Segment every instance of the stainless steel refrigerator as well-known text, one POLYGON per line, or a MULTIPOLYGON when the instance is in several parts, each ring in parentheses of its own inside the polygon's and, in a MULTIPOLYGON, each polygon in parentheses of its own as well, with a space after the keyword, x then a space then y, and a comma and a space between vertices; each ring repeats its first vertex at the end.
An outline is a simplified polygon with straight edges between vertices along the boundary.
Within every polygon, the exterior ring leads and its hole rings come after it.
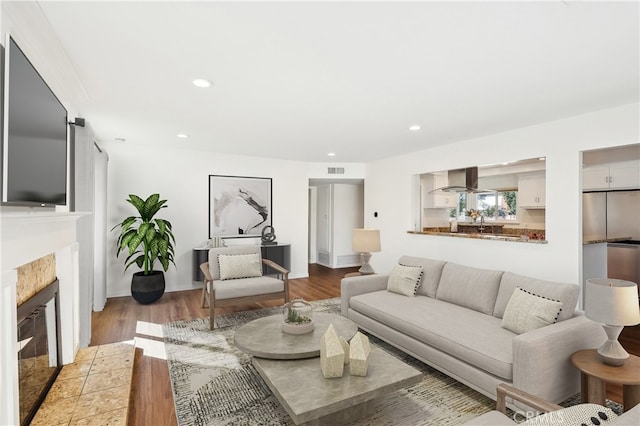
POLYGON ((617 191, 615 192, 596 192, 583 194, 583 241, 587 241, 623 238, 633 240, 640 240, 640 191, 617 191))
POLYGON ((633 240, 640 240, 640 191, 617 191, 615 192, 607 192, 606 201, 607 205, 606 212, 607 216, 606 223, 608 239, 617 238, 627 238, 633 240))
POLYGON ((621 279, 640 284, 640 191, 618 191, 614 192, 596 192, 583 194, 583 241, 622 239, 621 241, 609 242, 607 249, 607 277, 621 279))
POLYGON ((592 193, 583 193, 583 241, 586 242, 598 240, 606 240, 607 236, 607 194, 604 192, 596 192, 592 193))

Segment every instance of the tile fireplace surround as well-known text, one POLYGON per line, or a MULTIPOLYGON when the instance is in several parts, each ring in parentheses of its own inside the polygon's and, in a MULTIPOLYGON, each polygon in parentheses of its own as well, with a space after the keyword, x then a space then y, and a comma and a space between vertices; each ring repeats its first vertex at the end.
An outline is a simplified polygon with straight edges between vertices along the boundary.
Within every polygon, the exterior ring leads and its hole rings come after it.
POLYGON ((17 301, 16 296, 16 284, 18 280, 17 268, 30 262, 53 253, 55 257, 55 270, 59 281, 61 324, 62 364, 72 363, 79 348, 78 296, 79 292, 78 274, 78 244, 76 236, 76 222, 84 213, 39 212, 34 210, 22 211, 7 211, 3 210, 0 215, 1 248, 0 255, 2 272, 0 284, 0 321, 3 325, 0 329, 0 370, 0 376, 3 384, 0 388, 0 424, 19 424, 18 385, 17 301))

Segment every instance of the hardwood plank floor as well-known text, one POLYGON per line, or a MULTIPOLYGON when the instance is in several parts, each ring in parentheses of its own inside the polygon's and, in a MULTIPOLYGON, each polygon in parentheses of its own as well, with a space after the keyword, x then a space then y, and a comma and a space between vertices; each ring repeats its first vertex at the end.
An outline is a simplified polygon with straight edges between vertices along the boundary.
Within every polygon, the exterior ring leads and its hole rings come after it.
MULTIPOLYGON (((130 340, 134 338, 138 321, 160 324, 173 321, 200 318, 208 316, 208 310, 200 307, 200 290, 167 293, 158 301, 150 305, 140 305, 130 297, 124 297, 108 299, 105 309, 92 315, 92 346, 130 340)), ((142 350, 137 350, 128 425, 176 425, 177 422, 166 361, 142 355, 142 350)), ((309 278, 290 280, 290 297, 301 297, 308 301, 339 297, 340 293, 340 280, 347 273, 357 270, 357 268, 332 269, 313 264, 309 266, 309 278)), ((629 353, 640 356, 640 326, 625 328, 619 340, 629 353)), ((247 305, 221 308, 216 310, 216 314, 220 314, 280 305, 283 303, 276 300, 247 305)), ((622 390, 620 386, 607 386, 607 397, 618 402, 622 402, 622 390)))
MULTIPOLYGON (((94 312, 92 316, 92 335, 91 346, 130 340, 134 338, 138 321, 160 324, 174 321, 208 317, 208 310, 200 307, 201 289, 167 293, 158 301, 149 305, 140 305, 130 297, 109 298, 103 312, 94 312)), ((134 370, 132 391, 130 399, 129 425, 177 425, 173 398, 166 361, 142 355, 142 350, 136 352, 136 366, 134 370)), ((316 264, 309 264, 309 278, 290 280, 290 296, 294 298, 301 297, 309 301, 340 297, 340 280, 346 274, 355 271, 359 268, 330 269, 316 264)), ((233 312, 282 305, 282 301, 275 300, 264 302, 216 309, 216 315, 233 312)))

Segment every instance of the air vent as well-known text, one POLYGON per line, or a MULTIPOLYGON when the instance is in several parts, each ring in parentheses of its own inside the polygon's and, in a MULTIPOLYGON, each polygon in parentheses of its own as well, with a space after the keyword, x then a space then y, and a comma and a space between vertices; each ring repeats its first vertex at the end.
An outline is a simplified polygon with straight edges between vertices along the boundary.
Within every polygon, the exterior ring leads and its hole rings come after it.
POLYGON ((345 172, 344 168, 342 167, 329 167, 328 170, 328 174, 344 174, 345 172))

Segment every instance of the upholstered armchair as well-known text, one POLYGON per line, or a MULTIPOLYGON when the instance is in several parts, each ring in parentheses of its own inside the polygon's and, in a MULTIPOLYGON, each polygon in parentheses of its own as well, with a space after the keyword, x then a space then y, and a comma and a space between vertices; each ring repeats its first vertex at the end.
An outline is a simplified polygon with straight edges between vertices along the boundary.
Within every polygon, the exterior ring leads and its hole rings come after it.
POLYGON ((214 329, 215 308, 275 299, 284 299, 284 303, 289 302, 289 295, 288 270, 270 260, 261 258, 260 246, 249 246, 242 246, 214 248, 209 250, 209 262, 201 264, 200 267, 204 275, 202 303, 208 297, 210 316, 210 330, 214 329), (263 275, 263 265, 267 265, 273 270, 278 271, 277 275, 271 276, 263 275))
POLYGON ((618 425, 623 426, 640 424, 640 405, 630 408, 623 414, 618 416, 610 409, 601 405, 585 403, 565 408, 505 384, 500 384, 497 388, 497 394, 496 409, 465 423, 466 426, 513 425, 517 424, 529 426, 536 425, 579 425, 583 424, 594 425, 618 425), (524 406, 529 407, 529 411, 519 408, 519 418, 526 417, 526 422, 515 421, 513 416, 507 416, 507 403, 516 403, 520 407, 524 406))

